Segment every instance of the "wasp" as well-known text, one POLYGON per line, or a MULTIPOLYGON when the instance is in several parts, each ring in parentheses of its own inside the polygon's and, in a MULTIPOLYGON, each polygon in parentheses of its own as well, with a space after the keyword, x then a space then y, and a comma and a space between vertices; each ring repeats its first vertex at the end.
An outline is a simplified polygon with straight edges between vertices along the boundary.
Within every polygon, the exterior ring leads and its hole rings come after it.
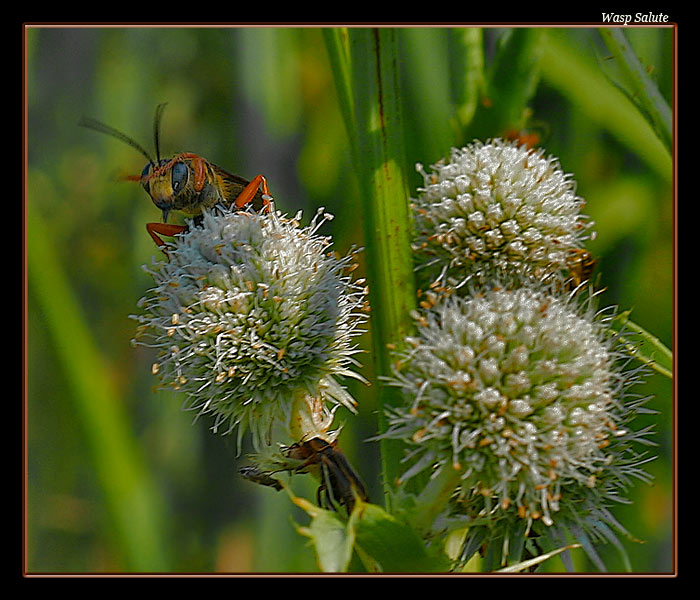
POLYGON ((283 460, 276 459, 275 463, 283 465, 273 470, 264 470, 256 466, 242 467, 238 472, 245 478, 255 483, 272 487, 278 490, 282 487, 279 481, 271 476, 285 470, 291 473, 304 473, 309 472, 318 475, 321 483, 317 491, 317 502, 320 506, 337 511, 341 505, 350 515, 358 499, 368 502, 368 496, 364 484, 345 456, 337 447, 337 442, 329 442, 320 437, 314 437, 282 448, 283 460))
POLYGON ((269 192, 267 181, 261 174, 249 181, 227 171, 194 153, 182 152, 170 158, 160 158, 160 125, 166 102, 156 106, 153 126, 156 160, 135 140, 116 129, 94 119, 82 117, 78 125, 112 136, 139 151, 148 161, 140 175, 127 175, 123 179, 140 182, 156 207, 162 211, 162 223, 146 223, 146 229, 158 247, 164 250, 165 243, 160 236, 174 236, 187 230, 186 226, 166 223, 171 211, 179 211, 194 218, 195 225, 201 218, 202 210, 220 205, 242 209, 251 204, 256 211, 269 211, 272 198, 269 192))
POLYGON ((597 260, 593 257, 591 253, 581 248, 570 249, 570 253, 567 260, 567 267, 569 272, 570 280, 568 285, 571 289, 575 289, 583 283, 590 280, 592 274, 597 264, 597 260))
POLYGON ((289 458, 304 461, 301 465, 295 468, 295 472, 306 472, 315 467, 320 471, 319 475, 321 483, 317 491, 317 503, 321 506, 337 510, 337 506, 343 506, 348 514, 352 514, 357 498, 365 502, 369 501, 365 486, 345 456, 337 447, 336 442, 330 443, 319 437, 315 437, 308 440, 295 443, 284 450, 284 454, 289 458))
POLYGON ((525 130, 509 129, 504 133, 503 137, 509 141, 516 142, 518 146, 523 146, 529 150, 540 144, 540 136, 537 132, 533 132, 525 130))

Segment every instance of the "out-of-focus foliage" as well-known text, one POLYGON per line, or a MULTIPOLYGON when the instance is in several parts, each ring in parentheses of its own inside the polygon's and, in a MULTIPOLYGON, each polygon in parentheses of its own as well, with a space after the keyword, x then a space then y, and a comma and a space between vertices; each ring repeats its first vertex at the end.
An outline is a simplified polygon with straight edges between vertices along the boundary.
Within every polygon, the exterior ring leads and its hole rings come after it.
MULTIPOLYGON (((323 228, 341 252, 364 241, 358 189, 322 32, 314 28, 58 28, 27 30, 27 231, 28 283, 27 336, 27 571, 32 572, 170 571, 316 571, 315 559, 289 518, 302 523, 306 515, 283 495, 239 479, 235 438, 212 435, 205 418, 193 424, 176 393, 154 392, 150 350, 130 346, 135 324, 129 317, 150 282, 140 267, 158 252, 144 228, 161 217, 139 185, 118 180, 119 175, 140 173, 145 160, 129 146, 76 125, 83 114, 115 126, 151 149, 153 111, 159 102, 169 102, 162 125, 162 153, 192 151, 246 178, 264 173, 280 210, 291 213, 303 209, 306 222, 321 205, 337 217, 323 228)), ((599 235, 589 248, 600 260, 601 304, 633 309, 630 318, 671 348, 673 320, 673 199, 671 157, 622 90, 605 44, 596 29, 470 30, 415 28, 398 32, 407 176, 412 190, 422 183, 413 163, 432 164, 454 145, 503 134, 512 127, 537 132, 546 151, 559 157, 564 171, 573 173, 599 235), (451 86, 454 68, 470 68, 493 83, 455 92, 451 86), (455 44, 466 44, 473 52, 468 63, 453 60, 455 44), (453 99, 460 99, 459 115, 475 115, 467 127, 460 127, 453 99), (529 113, 514 113, 515 98, 525 99, 529 113)), ((672 383, 655 373, 640 393, 653 394, 659 459, 650 465, 656 483, 630 488, 631 505, 616 510, 620 521, 646 544, 625 542, 634 570, 652 572, 672 569, 673 412, 672 383)), ((352 381, 347 384, 361 405, 358 417, 345 413, 341 446, 368 484, 372 501, 381 504, 377 444, 362 441, 376 433, 375 389, 352 381)), ((672 106, 673 29, 627 27, 626 36, 667 102, 672 106)), ((292 482, 298 495, 314 498, 314 483, 301 475, 292 482)), ((364 376, 373 381, 369 334, 362 339, 364 376)), ((611 570, 623 568, 615 548, 602 548, 611 570)), ((588 569, 583 554, 573 554, 578 570, 588 569)), ((545 568, 562 569, 555 558, 545 568)))

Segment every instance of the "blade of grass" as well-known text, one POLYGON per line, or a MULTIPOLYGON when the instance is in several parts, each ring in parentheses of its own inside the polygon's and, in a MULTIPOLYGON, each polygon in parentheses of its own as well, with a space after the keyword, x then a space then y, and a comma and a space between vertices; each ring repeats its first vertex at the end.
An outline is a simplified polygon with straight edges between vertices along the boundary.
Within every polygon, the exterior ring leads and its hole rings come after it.
MULTIPOLYGON (((113 524, 113 537, 119 541, 125 562, 124 569, 130 571, 168 571, 167 546, 164 539, 164 507, 136 445, 120 400, 114 390, 97 346, 80 311, 79 304, 57 259, 51 235, 31 200, 27 205, 27 276, 36 300, 44 314, 56 353, 72 389, 76 418, 82 422, 88 446, 113 524)), ((33 373, 26 374, 31 387, 33 373)))
POLYGON ((355 122, 354 100, 352 90, 349 42, 347 28, 325 28, 322 30, 328 54, 335 83, 340 110, 344 121, 356 171, 359 167, 357 132, 355 122))
POLYGON ((646 70, 641 63, 625 37, 621 28, 600 28, 599 32, 623 73, 633 92, 632 100, 636 103, 651 125, 659 138, 664 144, 670 154, 672 150, 672 114, 670 108, 646 70))
MULTIPOLYGON (((362 197, 360 207, 364 226, 370 298, 372 309, 372 334, 377 375, 386 376, 392 371, 387 345, 399 341, 413 329, 410 314, 416 303, 409 226, 408 197, 403 156, 401 106, 398 84, 398 63, 396 33, 394 29, 354 28, 346 31, 330 31, 326 33, 326 41, 334 68, 339 70, 335 77, 353 152, 362 197)), ((393 483, 397 478, 402 446, 395 441, 382 440, 382 463, 386 496, 388 504, 393 483)), ((398 391, 383 385, 379 390, 380 430, 386 429, 383 405, 400 402, 398 391)))
POLYGON ((458 129, 463 130, 469 125, 477 107, 481 95, 485 93, 484 57, 483 48, 483 30, 479 28, 450 28, 448 32, 448 45, 450 76, 450 85, 454 110, 458 129))
POLYGON ((594 63, 581 55, 580 51, 571 45, 568 40, 555 30, 546 30, 546 38, 545 51, 541 61, 541 72, 544 79, 561 93, 588 118, 603 127, 624 144, 660 175, 670 181, 673 173, 671 157, 661 141, 653 132, 650 126, 637 110, 630 110, 630 100, 611 83, 594 63))

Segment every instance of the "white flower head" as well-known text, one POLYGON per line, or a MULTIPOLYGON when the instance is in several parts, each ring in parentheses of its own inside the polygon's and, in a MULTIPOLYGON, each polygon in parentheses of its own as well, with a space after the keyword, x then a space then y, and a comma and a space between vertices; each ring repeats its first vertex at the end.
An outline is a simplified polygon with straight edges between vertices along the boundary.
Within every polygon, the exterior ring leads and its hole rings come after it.
POLYGON ((408 338, 397 354, 391 384, 402 389, 406 404, 388 411, 389 428, 384 437, 401 439, 409 445, 413 461, 402 476, 403 481, 423 470, 455 469, 462 475, 458 498, 464 511, 474 516, 485 510, 494 510, 496 518, 508 515, 552 525, 560 510, 570 519, 572 507, 581 506, 582 489, 587 496, 595 494, 607 501, 617 488, 626 486, 630 475, 644 476, 629 454, 629 442, 638 436, 626 423, 635 412, 636 404, 623 402, 623 390, 636 380, 636 372, 620 366, 619 339, 611 334, 601 313, 595 313, 590 298, 585 306, 573 293, 563 298, 533 284, 523 286, 486 286, 470 290, 470 297, 449 296, 419 318, 418 336, 408 338))
POLYGON ((319 211, 306 228, 300 225, 301 212, 292 219, 275 211, 265 214, 219 209, 204 212, 201 224, 190 223, 189 231, 176 237, 168 249, 168 260, 157 261, 145 271, 151 274, 156 284, 139 303, 144 313, 133 317, 140 322, 135 342, 154 346, 159 352, 153 371, 164 385, 185 393, 187 408, 214 415, 213 429, 227 433, 238 426, 239 441, 246 427, 252 431, 255 445, 266 435, 275 419, 289 420, 292 404, 305 395, 316 412, 315 421, 330 424, 328 405, 342 404, 354 411, 354 399, 334 380, 338 376, 359 376, 350 369, 356 349, 351 339, 362 331, 357 327, 366 320, 366 288, 348 274, 355 265, 355 249, 343 257, 331 251, 331 239, 316 232, 332 216, 319 211))
POLYGON ((575 181, 561 170, 557 158, 544 156, 544 150, 528 149, 513 142, 495 139, 486 143, 477 141, 461 149, 453 148, 449 161, 441 161, 433 166, 433 172, 427 174, 421 165, 416 165, 426 184, 412 203, 415 232, 413 245, 419 265, 419 276, 426 285, 437 282, 446 287, 459 287, 474 276, 495 272, 520 274, 541 280, 560 276, 567 271, 572 254, 580 250, 591 225, 580 212, 584 202, 575 192, 575 181))

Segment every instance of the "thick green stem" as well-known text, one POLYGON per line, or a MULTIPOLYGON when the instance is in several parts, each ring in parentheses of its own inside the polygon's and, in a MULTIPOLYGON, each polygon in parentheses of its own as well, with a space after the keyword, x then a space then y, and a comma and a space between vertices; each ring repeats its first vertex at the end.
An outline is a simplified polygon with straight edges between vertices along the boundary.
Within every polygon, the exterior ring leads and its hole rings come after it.
MULTIPOLYGON (((364 224, 368 276, 372 314, 372 330, 376 370, 380 377, 391 373, 391 361, 387 346, 399 341, 412 330, 410 314, 416 305, 410 237, 408 190, 405 176, 400 98, 398 83, 398 71, 396 31, 390 28, 358 28, 345 31, 330 31, 325 35, 333 63, 341 70, 336 79, 355 160, 361 191, 360 213, 364 224)), ((389 494, 397 477, 401 452, 400 443, 385 440, 381 443, 385 491, 389 494)), ((401 401, 397 391, 382 385, 379 391, 380 430, 386 430, 384 407, 401 401)))

